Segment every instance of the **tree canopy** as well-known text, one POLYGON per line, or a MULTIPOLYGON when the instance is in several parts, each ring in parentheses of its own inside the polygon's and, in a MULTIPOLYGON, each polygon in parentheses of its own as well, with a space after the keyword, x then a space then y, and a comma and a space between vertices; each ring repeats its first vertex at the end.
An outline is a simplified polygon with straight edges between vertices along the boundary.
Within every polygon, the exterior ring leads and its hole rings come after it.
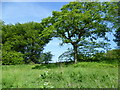
MULTIPOLYGON (((118 8, 117 3, 109 2, 71 2, 68 4, 64 5, 61 9, 61 11, 54 11, 52 12, 52 16, 51 18, 49 17, 50 24, 48 24, 52 26, 49 26, 48 30, 53 30, 54 34, 55 32, 56 37, 58 37, 62 40, 63 44, 65 43, 69 43, 73 46, 74 54, 74 58, 75 64, 77 61, 78 55, 78 48, 81 46, 85 46, 84 43, 86 42, 93 43, 93 45, 97 45, 101 44, 101 42, 97 42, 98 40, 98 38, 103 38, 103 40, 108 40, 106 33, 112 31, 113 28, 116 28, 117 24, 116 24, 118 8)), ((106 46, 106 43, 105 44, 106 46)))
POLYGON ((74 62, 77 63, 79 57, 83 55, 83 53, 89 52, 89 55, 93 54, 95 50, 95 49, 102 48, 107 48, 109 44, 105 41, 109 41, 109 39, 107 36, 107 32, 113 32, 111 31, 116 29, 116 33, 115 35, 116 39, 114 40, 118 45, 119 46, 120 45, 119 40, 119 36, 118 19, 118 7, 117 2, 70 2, 62 7, 60 11, 54 11, 52 12, 52 16, 45 18, 40 22, 42 23, 31 22, 22 24, 18 23, 14 25, 4 25, 3 22, 0 22, 0 25, 2 25, 2 34, 3 64, 7 64, 15 62, 14 64, 24 63, 28 63, 32 62, 37 63, 41 62, 41 56, 46 56, 42 59, 47 59, 46 63, 50 60, 51 60, 52 56, 50 52, 46 53, 43 54, 43 50, 45 45, 50 41, 52 37, 58 37, 61 41, 62 39, 62 43, 61 45, 70 43, 73 47, 71 52, 69 51, 67 53, 63 53, 67 56, 67 54, 71 54, 69 56, 71 60, 71 55, 73 55, 74 62), (47 57, 51 57, 48 60, 47 57), (17 59, 16 62, 13 60, 17 59))
MULTIPOLYGON (((19 59, 22 60, 26 63, 30 63, 31 61, 35 63, 41 62, 40 61, 40 54, 41 54, 43 50, 45 45, 49 42, 50 39, 51 41, 51 37, 47 36, 49 37, 43 37, 44 26, 40 23, 30 22, 28 23, 26 23, 22 24, 18 23, 14 25, 3 25, 2 30, 2 42, 3 48, 2 46, 3 52, 3 62, 5 65, 4 61, 6 62, 7 60, 7 63, 10 57, 12 57, 10 58, 15 57, 19 59), (14 54, 11 53, 16 53, 14 54), (8 59, 7 56, 9 57, 8 59), (21 56, 21 59, 20 58, 21 56)), ((16 60, 15 58, 12 59, 16 60)))

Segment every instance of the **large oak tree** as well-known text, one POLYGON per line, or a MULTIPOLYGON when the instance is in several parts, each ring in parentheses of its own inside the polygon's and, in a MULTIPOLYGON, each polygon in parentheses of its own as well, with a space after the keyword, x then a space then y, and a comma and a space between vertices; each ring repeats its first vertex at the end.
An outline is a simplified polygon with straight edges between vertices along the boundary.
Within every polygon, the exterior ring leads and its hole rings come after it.
POLYGON ((110 2, 70 2, 69 4, 65 5, 61 8, 61 11, 53 11, 51 19, 49 16, 49 20, 52 23, 48 24, 52 26, 46 27, 49 31, 52 30, 54 31, 56 37, 59 37, 62 41, 64 43, 69 43, 73 46, 74 54, 74 60, 76 64, 78 57, 78 50, 79 46, 83 46, 84 44, 83 42, 87 40, 87 41, 95 43, 98 38, 103 38, 104 40, 108 40, 106 33, 112 31, 112 29, 116 27, 117 13, 117 11, 118 7, 116 3, 110 2))

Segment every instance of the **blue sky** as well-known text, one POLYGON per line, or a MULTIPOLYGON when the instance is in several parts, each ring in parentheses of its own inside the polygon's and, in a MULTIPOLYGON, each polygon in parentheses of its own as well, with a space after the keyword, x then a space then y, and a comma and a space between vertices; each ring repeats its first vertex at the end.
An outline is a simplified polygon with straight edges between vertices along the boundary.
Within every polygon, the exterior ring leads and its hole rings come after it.
POLYGON ((48 2, 50 3, 46 2, 3 2, 2 5, 2 15, 3 13, 2 17, 3 19, 6 23, 7 24, 11 23, 13 24, 18 22, 22 23, 31 21, 40 22, 42 18, 46 18, 47 16, 51 16, 53 10, 57 11, 61 9, 59 8, 63 7, 61 6, 64 5, 68 2, 48 2))
MULTIPOLYGON (((5 24, 14 24, 19 22, 20 23, 30 22, 32 21, 36 22, 40 22, 41 20, 42 19, 52 15, 52 11, 59 11, 62 6, 68 3, 69 2, 2 2, 2 20, 5 21, 5 24)), ((60 55, 67 50, 67 48, 71 47, 71 45, 67 45, 61 46, 59 44, 61 41, 57 39, 54 39, 48 43, 45 48, 44 52, 51 51, 53 55, 54 55, 53 60, 56 61, 58 60, 58 56, 60 55)), ((112 41, 113 37, 113 35, 108 35, 108 38, 109 36, 111 40, 110 44, 111 42, 111 47, 114 48, 115 48, 116 44, 112 41)))

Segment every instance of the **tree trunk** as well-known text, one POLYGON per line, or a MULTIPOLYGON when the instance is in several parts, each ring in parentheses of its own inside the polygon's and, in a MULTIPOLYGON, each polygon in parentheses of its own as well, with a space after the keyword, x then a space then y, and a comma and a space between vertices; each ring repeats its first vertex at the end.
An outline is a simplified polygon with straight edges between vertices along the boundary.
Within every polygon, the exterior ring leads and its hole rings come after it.
POLYGON ((74 55, 74 59, 75 65, 77 63, 78 57, 78 49, 77 51, 78 48, 76 44, 73 45, 74 55))

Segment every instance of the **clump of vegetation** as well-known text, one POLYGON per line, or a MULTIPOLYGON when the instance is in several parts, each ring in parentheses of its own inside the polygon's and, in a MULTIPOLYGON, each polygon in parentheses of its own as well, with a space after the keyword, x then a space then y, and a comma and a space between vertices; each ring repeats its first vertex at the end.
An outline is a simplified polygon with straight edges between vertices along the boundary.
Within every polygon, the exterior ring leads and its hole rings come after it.
POLYGON ((23 59, 24 61, 23 54, 15 51, 11 51, 7 52, 3 50, 3 52, 2 56, 3 54, 2 59, 3 57, 2 64, 5 65, 11 65, 24 64, 24 63, 23 59))
MULTIPOLYGON (((2 28, 2 47, 3 53, 2 52, 3 57, 2 60, 3 60, 2 64, 4 65, 9 64, 11 65, 20 64, 24 62, 26 64, 28 64, 32 62, 34 63, 38 63, 43 62, 40 59, 41 54, 43 54, 44 46, 51 40, 51 36, 50 35, 46 35, 44 38, 44 32, 43 34, 44 29, 44 25, 40 24, 42 23, 29 22, 29 23, 20 24, 20 23, 13 25, 4 25, 3 23, 2 28)), ((50 56, 50 53, 49 54, 50 56)))

